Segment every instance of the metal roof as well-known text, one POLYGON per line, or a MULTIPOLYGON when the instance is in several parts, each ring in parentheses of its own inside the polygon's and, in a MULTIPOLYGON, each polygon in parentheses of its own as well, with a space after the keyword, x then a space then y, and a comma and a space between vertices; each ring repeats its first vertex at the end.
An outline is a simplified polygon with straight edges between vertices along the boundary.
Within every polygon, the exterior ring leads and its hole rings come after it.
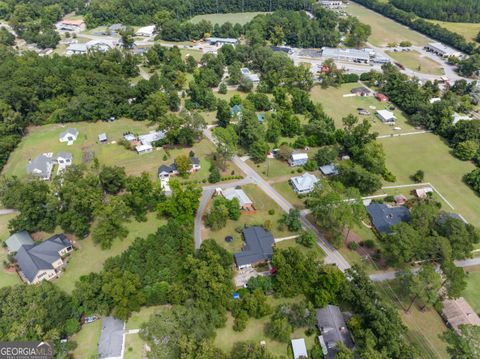
POLYGON ((308 356, 307 349, 305 344, 305 340, 302 338, 300 339, 295 339, 291 340, 292 349, 293 351, 293 355, 295 359, 302 358, 307 358, 308 356))
POLYGON ((226 199, 231 200, 234 198, 238 198, 241 207, 254 203, 251 200, 242 189, 228 188, 223 191, 223 195, 226 199))
POLYGON ((291 181, 294 186, 298 191, 302 192, 310 190, 313 190, 314 185, 319 182, 318 178, 314 175, 307 172, 300 176, 296 176, 291 178, 291 181))
POLYGON ((364 50, 352 49, 344 49, 338 48, 322 47, 322 56, 332 58, 345 58, 358 59, 368 61, 370 60, 370 53, 364 50))

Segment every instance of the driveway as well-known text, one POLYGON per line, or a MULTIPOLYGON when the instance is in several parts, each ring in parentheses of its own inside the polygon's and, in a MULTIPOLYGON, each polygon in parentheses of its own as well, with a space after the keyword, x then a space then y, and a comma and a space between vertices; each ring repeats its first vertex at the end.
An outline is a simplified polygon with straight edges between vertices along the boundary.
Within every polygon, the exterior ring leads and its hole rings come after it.
POLYGON ((100 359, 119 359, 123 358, 124 336, 124 332, 125 324, 123 321, 116 319, 112 317, 106 317, 102 319, 102 329, 99 341, 98 350, 100 359))

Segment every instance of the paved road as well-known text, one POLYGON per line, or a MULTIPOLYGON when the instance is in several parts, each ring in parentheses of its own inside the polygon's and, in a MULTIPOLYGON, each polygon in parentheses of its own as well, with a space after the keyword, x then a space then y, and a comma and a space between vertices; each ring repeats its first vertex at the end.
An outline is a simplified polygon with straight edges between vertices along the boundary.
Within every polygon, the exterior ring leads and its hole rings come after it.
MULTIPOLYGON (((238 156, 234 156, 232 160, 236 166, 240 168, 246 175, 246 178, 257 185, 272 199, 286 212, 295 207, 282 196, 266 181, 253 169, 238 156)), ((325 263, 335 264, 342 272, 351 267, 345 259, 325 238, 315 226, 311 222, 306 219, 306 214, 300 214, 300 219, 304 228, 311 230, 317 235, 317 243, 326 254, 325 263)), ((204 130, 204 135, 215 144, 217 142, 211 131, 212 126, 210 126, 204 130)))

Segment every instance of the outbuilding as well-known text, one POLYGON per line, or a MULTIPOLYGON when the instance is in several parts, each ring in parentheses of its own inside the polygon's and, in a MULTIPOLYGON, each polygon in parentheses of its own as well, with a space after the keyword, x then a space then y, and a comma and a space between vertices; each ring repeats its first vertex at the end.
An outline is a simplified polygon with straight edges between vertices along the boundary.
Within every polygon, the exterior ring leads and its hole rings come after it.
POLYGON ((382 122, 387 123, 393 123, 393 125, 396 121, 396 116, 391 112, 387 110, 377 110, 376 113, 377 116, 382 122))

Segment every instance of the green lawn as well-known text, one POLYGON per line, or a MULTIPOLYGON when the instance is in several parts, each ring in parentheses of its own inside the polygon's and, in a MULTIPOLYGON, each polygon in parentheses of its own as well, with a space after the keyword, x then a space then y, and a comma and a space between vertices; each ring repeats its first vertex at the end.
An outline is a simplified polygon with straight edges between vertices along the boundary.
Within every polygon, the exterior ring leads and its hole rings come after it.
POLYGON ((427 20, 433 23, 437 24, 453 32, 455 32, 465 37, 469 41, 475 41, 476 36, 480 31, 480 24, 476 23, 467 23, 453 22, 449 22, 434 20, 427 20))
POLYGON ((77 241, 79 249, 75 250, 64 269, 64 271, 59 278, 52 281, 62 289, 68 293, 72 292, 75 286, 75 282, 83 275, 93 272, 101 272, 104 262, 109 258, 120 254, 126 250, 137 237, 145 237, 149 234, 155 232, 158 227, 165 223, 165 219, 158 219, 154 213, 147 214, 148 222, 139 222, 133 221, 128 224, 129 234, 124 240, 115 240, 111 249, 103 250, 97 245, 95 245, 90 237, 77 241))
POLYGON ((318 259, 323 259, 325 256, 325 254, 321 248, 316 244, 311 248, 308 248, 304 246, 297 243, 295 239, 291 239, 283 241, 282 241, 275 244, 275 248, 277 249, 296 248, 302 253, 306 255, 309 253, 314 253, 315 255, 318 259))
POLYGON ((443 75, 444 73, 443 67, 437 62, 427 57, 422 55, 416 51, 398 52, 390 51, 385 52, 396 61, 406 67, 412 70, 422 73, 436 75, 443 75))
POLYGON ((384 299, 398 309, 400 315, 404 323, 408 329, 407 336, 408 340, 418 348, 420 353, 420 358, 425 359, 446 359, 450 357, 446 351, 446 343, 438 336, 447 329, 440 315, 433 309, 429 309, 422 311, 414 304, 409 313, 405 313, 403 309, 395 298, 399 298, 404 308, 407 308, 410 300, 409 298, 402 297, 397 280, 375 283, 384 299))
POLYGON ((372 125, 372 131, 378 132, 381 135, 388 135, 415 131, 414 127, 407 123, 407 119, 398 108, 392 111, 397 118, 396 125, 392 126, 382 123, 375 115, 375 110, 388 109, 393 105, 379 102, 374 96, 357 96, 343 97, 347 94, 351 94, 351 90, 356 87, 361 87, 359 83, 344 84, 336 88, 331 87, 323 90, 320 86, 315 86, 311 91, 311 97, 313 101, 322 104, 326 113, 334 119, 336 127, 343 127, 342 118, 350 114, 354 114, 362 121, 365 117, 372 125), (370 112, 370 115, 366 116, 357 115, 357 108, 362 108, 370 112), (400 127, 400 130, 394 130, 394 127, 400 127))
POLYGON ((451 155, 451 150, 439 137, 433 134, 423 134, 419 135, 379 139, 385 150, 387 167, 397 178, 396 183, 387 185, 406 184, 413 183, 409 177, 421 168, 425 173, 425 182, 429 182, 452 204, 454 210, 443 203, 443 209, 460 213, 470 222, 476 226, 480 225, 479 211, 480 207, 480 199, 462 180, 462 176, 475 168, 472 163, 461 161, 451 155))
POLYGON ((189 56, 192 56, 195 60, 200 61, 203 55, 203 52, 199 50, 189 49, 180 49, 180 51, 184 59, 189 56))
POLYGON ((150 307, 142 307, 140 311, 132 313, 131 317, 130 317, 126 323, 126 329, 129 330, 136 329, 140 329, 142 324, 148 321, 151 315, 159 312, 168 307, 166 306, 152 306, 150 307))
POLYGON ((228 220, 225 227, 217 231, 213 231, 208 228, 204 228, 202 232, 202 238, 208 239, 213 239, 221 246, 232 253, 240 251, 243 246, 242 234, 234 230, 238 227, 243 228, 244 226, 263 225, 267 219, 271 222, 271 230, 275 238, 287 237, 295 234, 286 229, 282 231, 278 228, 278 221, 284 213, 281 208, 256 185, 250 184, 241 187, 252 200, 256 209, 256 214, 242 214, 238 221, 228 220), (224 239, 227 235, 231 235, 234 239, 231 243, 227 243, 224 239), (268 215, 268 209, 275 209, 274 215, 268 215))
POLYGON ((139 359, 147 357, 146 352, 144 346, 145 344, 143 340, 141 339, 139 334, 129 334, 124 338, 126 338, 125 345, 124 359, 139 359))
POLYGON ((94 359, 98 358, 98 344, 100 336, 101 330, 101 319, 89 324, 85 324, 79 332, 71 338, 78 343, 77 348, 73 352, 73 357, 76 359, 94 359))
MULTIPOLYGON (((258 343, 265 340, 267 350, 277 357, 283 356, 287 356, 289 344, 275 341, 267 337, 264 332, 265 325, 269 322, 270 318, 269 316, 259 319, 250 318, 245 330, 241 332, 237 332, 233 330, 233 317, 228 313, 226 326, 218 330, 215 340, 215 345, 227 353, 229 353, 236 342, 247 341, 258 343)), ((315 335, 307 337, 304 332, 306 328, 298 328, 291 335, 291 339, 305 338, 307 349, 309 350, 315 345, 315 335)), ((283 303, 289 303, 299 301, 299 298, 288 298, 275 299, 271 297, 268 297, 269 303, 273 306, 283 303)))
POLYGON ((300 209, 304 209, 305 207, 304 199, 300 199, 293 189, 288 180, 280 182, 274 183, 272 185, 273 189, 274 188, 288 201, 296 208, 300 209))
POLYGON ((20 277, 18 276, 16 272, 7 272, 3 266, 3 262, 7 260, 7 250, 1 245, 10 235, 8 228, 8 222, 15 217, 15 214, 10 214, 8 215, 1 215, 0 217, 0 280, 0 288, 17 284, 21 283, 20 277))
POLYGON ((174 149, 167 152, 163 149, 159 148, 150 153, 139 155, 134 151, 128 150, 117 144, 98 144, 97 139, 98 134, 105 132, 108 137, 109 141, 118 141, 127 130, 137 134, 145 134, 156 128, 149 127, 147 121, 134 121, 127 119, 121 119, 111 123, 101 121, 94 123, 85 122, 77 123, 72 123, 65 127, 59 124, 48 125, 30 128, 28 135, 24 137, 18 147, 11 155, 2 173, 6 175, 26 176, 26 167, 29 160, 44 152, 53 152, 66 151, 72 153, 74 163, 79 164, 83 162, 83 154, 88 151, 92 151, 99 160, 101 164, 125 167, 127 174, 136 175, 146 171, 156 178, 158 167, 162 164, 171 164, 176 156, 194 151, 196 156, 201 160, 202 170, 190 176, 190 180, 202 180, 208 177, 209 163, 206 158, 214 149, 214 145, 206 139, 197 143, 191 148, 174 149), (58 141, 58 136, 67 127, 73 127, 78 129, 79 135, 73 145, 69 146, 58 141), (163 159, 166 153, 168 158, 164 161, 163 159))
POLYGON ((243 25, 249 22, 256 16, 262 14, 267 14, 264 12, 245 12, 243 13, 238 13, 216 14, 200 15, 193 17, 190 21, 193 23, 197 23, 203 20, 210 21, 213 25, 217 24, 221 25, 227 22, 229 22, 233 24, 238 23, 243 25))
POLYGON ((467 283, 467 287, 462 294, 468 302, 477 313, 480 313, 480 268, 477 267, 475 271, 468 271, 467 283))
POLYGON ((370 25, 372 29, 372 33, 368 40, 374 45, 379 46, 386 46, 388 43, 393 42, 409 41, 415 45, 424 45, 431 41, 426 37, 392 20, 362 6, 352 2, 350 2, 346 9, 348 13, 358 18, 362 22, 370 25))

